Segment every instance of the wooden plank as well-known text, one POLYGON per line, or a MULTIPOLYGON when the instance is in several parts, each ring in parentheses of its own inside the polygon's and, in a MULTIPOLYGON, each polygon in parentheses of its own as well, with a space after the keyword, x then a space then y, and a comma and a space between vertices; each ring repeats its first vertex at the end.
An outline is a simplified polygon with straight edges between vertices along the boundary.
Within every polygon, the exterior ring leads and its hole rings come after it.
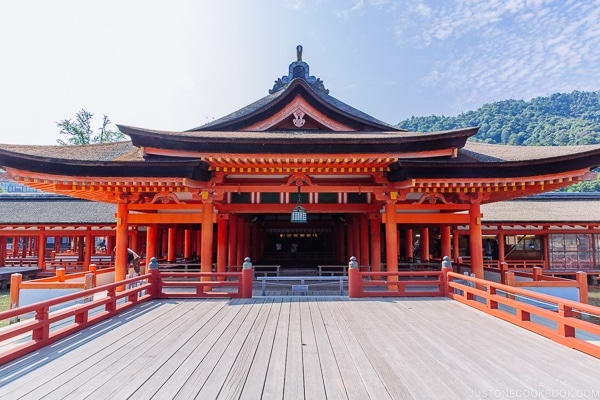
POLYGON ((226 378, 235 361, 240 348, 244 341, 245 341, 264 300, 254 300, 253 302, 240 306, 245 310, 236 317, 228 327, 227 331, 222 333, 222 337, 209 351, 199 368, 193 371, 189 378, 183 385, 175 398, 184 399, 188 399, 197 397, 201 399, 216 399, 226 378))
MULTIPOLYGON (((382 326, 377 333, 382 336, 380 340, 373 339, 373 343, 379 343, 379 348, 386 354, 392 370, 396 371, 396 377, 385 377, 389 379, 387 387, 393 387, 397 385, 396 380, 400 381, 404 390, 409 392, 413 398, 466 398, 463 393, 459 394, 453 392, 454 384, 463 385, 462 381, 455 382, 451 379, 447 379, 448 373, 444 370, 447 364, 444 363, 447 352, 431 351, 431 346, 423 346, 423 332, 429 332, 422 327, 429 322, 419 317, 415 324, 407 324, 407 315, 418 316, 418 310, 413 310, 411 302, 411 308, 398 307, 394 301, 380 301, 378 307, 371 306, 365 311, 371 315, 365 315, 364 324, 368 325, 372 321, 376 321, 384 318, 388 323, 382 326), (391 311, 386 315, 386 305, 391 305, 391 311)), ((400 395, 404 398, 408 395, 404 393, 397 393, 394 398, 400 395)), ((427 337, 432 336, 434 340, 440 337, 428 333, 427 337)), ((472 378, 474 374, 465 376, 465 380, 472 378)), ((447 351, 452 352, 452 348, 448 347, 447 351)))
MULTIPOLYGON (((270 315, 272 299, 265 299, 253 324, 235 359, 234 363, 230 369, 226 379, 222 382, 223 388, 218 394, 219 399, 239 399, 243 390, 246 386, 260 388, 261 396, 264 379, 256 381, 249 380, 248 376, 256 357, 260 357, 259 350, 259 345, 262 339, 265 329, 268 324, 268 318, 270 315)), ((274 324, 271 325, 274 330, 274 324)), ((261 398, 259 396, 254 398, 261 398)))
MULTIPOLYGON (((133 335, 123 335, 119 328, 126 325, 128 317, 138 316, 135 320, 141 324, 138 333, 143 335, 165 323, 169 323, 177 319, 177 314, 170 312, 174 308, 172 304, 146 303, 138 306, 126 313, 92 326, 77 334, 70 336, 54 345, 43 349, 36 355, 42 359, 42 365, 30 365, 16 362, 10 363, 0 371, 4 377, 0 383, 5 384, 8 377, 17 377, 24 374, 24 379, 19 380, 24 386, 15 388, 14 393, 19 395, 30 394, 34 397, 43 393, 52 393, 60 398, 62 394, 66 395, 84 382, 76 380, 65 382, 62 374, 67 373, 76 376, 84 375, 96 367, 98 361, 118 350, 129 346, 137 337, 133 335), (61 369, 51 360, 52 354, 60 355, 61 369), (9 371, 11 365, 23 367, 23 371, 9 371), (144 308, 156 311, 144 313, 144 308), (27 374, 28 369, 33 370, 27 374)), ((13 391, 7 391, 7 396, 13 395, 13 391)))
POLYGON ((265 383, 270 363, 272 360, 272 354, 279 321, 281 313, 281 299, 272 299, 269 309, 269 314, 265 322, 264 329, 261 335, 254 358, 249 368, 247 379, 239 398, 241 400, 253 400, 263 398, 263 393, 265 389, 265 383))
POLYGON ((130 398, 136 391, 147 383, 148 375, 157 376, 161 373, 168 375, 173 373, 179 365, 179 361, 188 354, 197 344, 196 338, 207 333, 212 327, 211 322, 228 312, 225 302, 207 302, 205 307, 197 306, 186 312, 186 323, 183 330, 178 330, 165 335, 160 332, 155 333, 150 342, 154 344, 144 352, 138 351, 138 355, 130 362, 124 372, 112 378, 109 385, 110 389, 101 391, 101 395, 107 398, 130 398), (147 362, 152 359, 151 365, 147 362))
MULTIPOLYGON (((436 397, 419 396, 419 393, 409 390, 407 386, 407 382, 403 379, 402 370, 406 364, 395 364, 394 353, 385 347, 391 343, 395 344, 385 332, 385 326, 377 322, 377 319, 367 314, 375 311, 374 303, 370 302, 363 304, 358 303, 340 302, 338 310, 344 317, 348 323, 348 327, 352 332, 365 353, 368 354, 370 364, 375 373, 381 381, 389 397, 396 399, 425 398, 434 398, 436 397), (362 312, 358 313, 353 310, 358 306, 362 312)), ((410 383, 414 385, 415 381, 410 383)))
MULTIPOLYGON (((348 399, 353 400, 360 400, 369 398, 368 391, 361 377, 348 348, 345 343, 341 329, 345 329, 347 327, 341 327, 336 324, 332 312, 332 308, 329 302, 336 302, 332 299, 321 299, 318 303, 319 310, 326 325, 323 327, 326 332, 329 343, 337 365, 339 366, 339 372, 342 379, 341 383, 348 399)), ((328 387, 332 384, 327 383, 325 387, 328 394, 335 396, 336 390, 328 387)), ((324 376, 328 376, 327 372, 324 376)))
POLYGON ((337 325, 343 341, 352 361, 349 365, 352 365, 358 373, 359 379, 363 384, 370 399, 390 399, 392 398, 386 388, 370 361, 371 354, 363 350, 359 338, 353 334, 347 321, 341 312, 339 306, 342 302, 325 303, 328 307, 332 321, 337 325))
MULTIPOLYGON (((136 389, 132 384, 136 379, 142 383, 146 380, 141 375, 136 376, 144 367, 148 368, 148 360, 154 360, 160 365, 160 352, 171 353, 173 349, 169 348, 174 338, 180 337, 187 332, 190 324, 194 322, 193 304, 188 304, 181 302, 181 306, 176 308, 173 313, 180 316, 168 324, 154 331, 143 335, 136 330, 131 330, 129 334, 135 338, 129 344, 118 349, 103 357, 94 356, 95 364, 93 368, 96 373, 91 370, 83 371, 81 380, 75 380, 79 386, 67 394, 76 398, 84 398, 88 396, 100 398, 115 398, 112 393, 119 390, 124 390, 131 393, 136 389)), ((57 392, 63 392, 61 387, 57 392)))
POLYGON ((318 356, 318 360, 320 364, 325 397, 329 400, 337 400, 348 399, 349 397, 344 386, 344 382, 340 370, 347 366, 338 364, 332 346, 332 339, 336 341, 337 337, 331 338, 326 329, 326 322, 323 318, 320 306, 321 301, 313 299, 307 303, 310 310, 310 315, 313 325, 314 340, 318 356))
POLYGON ((299 301, 301 328, 300 326, 303 370, 304 382, 304 394, 306 399, 323 399, 327 397, 325 392, 324 381, 322 371, 322 367, 315 336, 315 328, 312 317, 309 302, 313 302, 315 298, 304 298, 299 301))
POLYGON ((243 301, 235 301, 232 306, 225 308, 226 313, 212 319, 210 325, 204 330, 196 332, 190 340, 192 347, 178 353, 179 360, 170 367, 175 366, 175 368, 162 368, 160 372, 162 376, 154 383, 158 389, 153 393, 148 393, 145 387, 135 393, 135 398, 174 398, 184 385, 195 385, 196 391, 203 385, 213 365, 209 365, 213 359, 211 352, 223 350, 228 343, 230 336, 225 334, 227 328, 240 326, 236 319, 246 306, 251 307, 252 303, 248 305, 243 301))
POLYGON ((304 399, 304 380, 303 371, 302 348, 301 322, 300 315, 300 305, 298 299, 293 299, 290 303, 290 312, 289 325, 287 335, 287 346, 286 350, 287 356, 285 367, 285 383, 283 399, 300 400, 304 399))
POLYGON ((268 399, 282 399, 284 394, 285 383, 285 376, 288 341, 288 335, 290 322, 291 304, 291 299, 281 299, 281 306, 274 339, 266 377, 264 381, 263 398, 268 399))

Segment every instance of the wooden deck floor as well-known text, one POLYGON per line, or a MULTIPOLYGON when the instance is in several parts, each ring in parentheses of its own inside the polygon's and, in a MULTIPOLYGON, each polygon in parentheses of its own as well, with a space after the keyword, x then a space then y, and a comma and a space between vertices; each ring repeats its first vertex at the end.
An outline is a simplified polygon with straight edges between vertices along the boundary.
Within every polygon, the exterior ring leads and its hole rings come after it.
POLYGON ((0 399, 55 399, 289 399, 463 399, 471 397, 521 397, 534 391, 535 398, 582 397, 585 389, 600 395, 600 360, 565 347, 451 300, 438 298, 350 300, 346 298, 305 296, 257 298, 244 300, 163 300, 144 303, 110 320, 87 329, 37 353, 0 367, 0 399))

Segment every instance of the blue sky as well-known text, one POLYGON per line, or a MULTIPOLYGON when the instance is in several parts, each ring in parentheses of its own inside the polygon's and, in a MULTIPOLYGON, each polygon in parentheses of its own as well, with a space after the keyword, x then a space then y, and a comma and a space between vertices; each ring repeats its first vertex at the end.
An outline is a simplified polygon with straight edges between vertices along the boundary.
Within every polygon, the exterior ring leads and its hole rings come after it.
POLYGON ((96 127, 104 113, 115 123, 162 130, 185 130, 221 117, 267 95, 275 79, 287 74, 289 63, 296 59, 295 46, 302 43, 311 74, 321 78, 332 96, 392 125, 410 116, 455 115, 490 102, 508 99, 529 99, 557 92, 600 91, 600 0, 458 0, 341 0, 337 1, 309 0, 252 1, 242 0, 202 1, 108 0, 33 0, 0 2, 0 143, 57 144, 59 119, 72 118, 83 108, 97 115, 96 127))

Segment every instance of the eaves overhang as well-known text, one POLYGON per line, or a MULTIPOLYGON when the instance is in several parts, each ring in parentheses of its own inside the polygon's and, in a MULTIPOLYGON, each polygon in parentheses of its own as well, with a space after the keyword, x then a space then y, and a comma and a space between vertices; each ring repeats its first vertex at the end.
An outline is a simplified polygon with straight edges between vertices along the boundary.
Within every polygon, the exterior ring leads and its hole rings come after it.
POLYGON ((135 146, 146 149, 159 149, 183 152, 187 155, 220 154, 315 154, 382 154, 393 155, 412 154, 421 152, 428 153, 433 151, 462 148, 469 137, 477 133, 477 127, 448 131, 427 133, 390 131, 384 132, 316 132, 309 131, 259 132, 230 132, 210 131, 176 132, 158 131, 119 125, 120 131, 129 136, 135 146))
POLYGON ((43 157, 0 149, 0 165, 9 168, 38 173, 66 176, 111 177, 179 177, 205 181, 211 179, 207 164, 203 161, 177 158, 154 160, 126 161, 96 161, 43 157))
POLYGON ((506 161, 484 162, 479 161, 469 162, 457 162, 450 159, 438 160, 434 159, 424 160, 401 160, 391 165, 388 174, 388 179, 392 182, 418 178, 429 179, 437 178, 441 179, 462 178, 497 178, 520 177, 555 174, 584 169, 592 169, 600 166, 600 147, 584 152, 545 158, 516 161, 506 161))

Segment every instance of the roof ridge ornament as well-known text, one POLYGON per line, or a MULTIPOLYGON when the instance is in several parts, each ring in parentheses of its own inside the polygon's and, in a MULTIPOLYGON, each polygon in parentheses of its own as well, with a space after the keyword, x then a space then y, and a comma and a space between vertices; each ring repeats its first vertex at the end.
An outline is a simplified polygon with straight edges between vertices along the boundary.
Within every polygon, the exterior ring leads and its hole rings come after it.
POLYGON ((270 95, 282 89, 295 78, 303 79, 314 88, 321 91, 326 94, 329 94, 329 90, 325 88, 322 79, 309 75, 309 66, 306 62, 302 61, 302 57, 303 47, 299 44, 296 48, 297 57, 297 61, 293 62, 289 65, 289 71, 288 75, 277 79, 273 87, 269 92, 270 95))

